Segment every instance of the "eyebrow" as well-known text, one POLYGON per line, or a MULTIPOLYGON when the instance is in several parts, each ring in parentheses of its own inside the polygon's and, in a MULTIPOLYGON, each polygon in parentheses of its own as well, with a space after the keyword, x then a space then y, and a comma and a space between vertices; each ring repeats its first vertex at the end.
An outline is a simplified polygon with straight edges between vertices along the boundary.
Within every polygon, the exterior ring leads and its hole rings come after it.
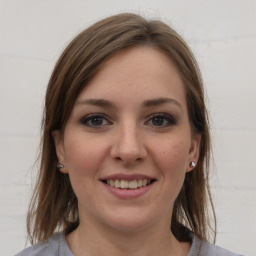
POLYGON ((97 106, 108 108, 113 108, 116 106, 113 103, 107 100, 103 99, 83 99, 85 100, 81 100, 76 103, 76 105, 81 105, 85 104, 97 106))
POLYGON ((180 103, 176 100, 172 98, 155 98, 157 99, 153 99, 145 100, 143 103, 143 105, 147 107, 156 106, 162 105, 168 103, 174 104, 180 108, 181 110, 182 108, 182 107, 180 103))
MULTIPOLYGON (((180 103, 176 100, 172 98, 157 98, 153 99, 150 99, 143 101, 142 105, 146 107, 158 106, 169 103, 173 104, 177 106, 182 110, 182 107, 180 103)), ((85 104, 103 107, 106 108, 116 108, 115 104, 113 102, 103 99, 85 99, 77 102, 76 105, 81 105, 85 104)))

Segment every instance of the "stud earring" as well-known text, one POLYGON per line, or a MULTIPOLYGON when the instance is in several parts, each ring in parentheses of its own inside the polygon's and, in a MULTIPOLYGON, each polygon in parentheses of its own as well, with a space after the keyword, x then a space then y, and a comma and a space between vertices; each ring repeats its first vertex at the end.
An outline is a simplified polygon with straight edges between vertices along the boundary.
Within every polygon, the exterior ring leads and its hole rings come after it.
POLYGON ((192 160, 189 164, 190 167, 193 168, 196 166, 195 162, 193 161, 192 160))
POLYGON ((57 167, 58 170, 64 168, 64 165, 60 163, 59 164, 58 162, 57 167))

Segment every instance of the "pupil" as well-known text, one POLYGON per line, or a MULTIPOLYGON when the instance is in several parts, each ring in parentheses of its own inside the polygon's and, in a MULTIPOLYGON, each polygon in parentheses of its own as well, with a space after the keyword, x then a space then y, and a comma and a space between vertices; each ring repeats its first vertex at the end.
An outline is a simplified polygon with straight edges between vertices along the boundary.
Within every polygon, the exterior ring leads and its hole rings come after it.
POLYGON ((159 126, 163 125, 163 118, 161 117, 155 117, 152 121, 154 125, 159 126))
POLYGON ((93 117, 91 121, 93 125, 98 126, 102 125, 103 121, 101 117, 93 117))

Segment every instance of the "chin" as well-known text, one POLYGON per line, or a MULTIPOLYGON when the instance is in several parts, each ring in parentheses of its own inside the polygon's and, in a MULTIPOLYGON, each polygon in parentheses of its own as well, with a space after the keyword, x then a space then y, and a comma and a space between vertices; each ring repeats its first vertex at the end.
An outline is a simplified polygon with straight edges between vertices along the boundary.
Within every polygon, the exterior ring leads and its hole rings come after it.
POLYGON ((147 214, 153 212, 145 212, 143 215, 143 211, 138 209, 127 209, 127 207, 123 208, 125 209, 120 209, 116 211, 112 211, 110 216, 105 216, 105 224, 109 226, 111 228, 115 230, 124 232, 128 232, 128 233, 137 231, 142 230, 153 225, 153 223, 157 223, 159 220, 159 218, 157 218, 151 214, 147 214), (115 213, 114 215, 112 214, 115 213))

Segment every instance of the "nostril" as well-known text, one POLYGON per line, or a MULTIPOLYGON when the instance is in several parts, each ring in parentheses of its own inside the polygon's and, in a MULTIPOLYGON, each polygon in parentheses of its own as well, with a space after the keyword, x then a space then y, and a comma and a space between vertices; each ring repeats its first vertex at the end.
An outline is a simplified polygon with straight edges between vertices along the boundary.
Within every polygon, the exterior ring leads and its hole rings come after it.
POLYGON ((127 155, 123 156, 116 156, 115 159, 116 160, 124 164, 125 165, 133 165, 143 160, 144 159, 140 157, 136 157, 132 155, 127 155))
POLYGON ((119 161, 126 165, 131 165, 140 162, 147 157, 147 151, 142 142, 138 139, 127 137, 124 132, 119 140, 114 142, 110 153, 113 160, 119 161))

